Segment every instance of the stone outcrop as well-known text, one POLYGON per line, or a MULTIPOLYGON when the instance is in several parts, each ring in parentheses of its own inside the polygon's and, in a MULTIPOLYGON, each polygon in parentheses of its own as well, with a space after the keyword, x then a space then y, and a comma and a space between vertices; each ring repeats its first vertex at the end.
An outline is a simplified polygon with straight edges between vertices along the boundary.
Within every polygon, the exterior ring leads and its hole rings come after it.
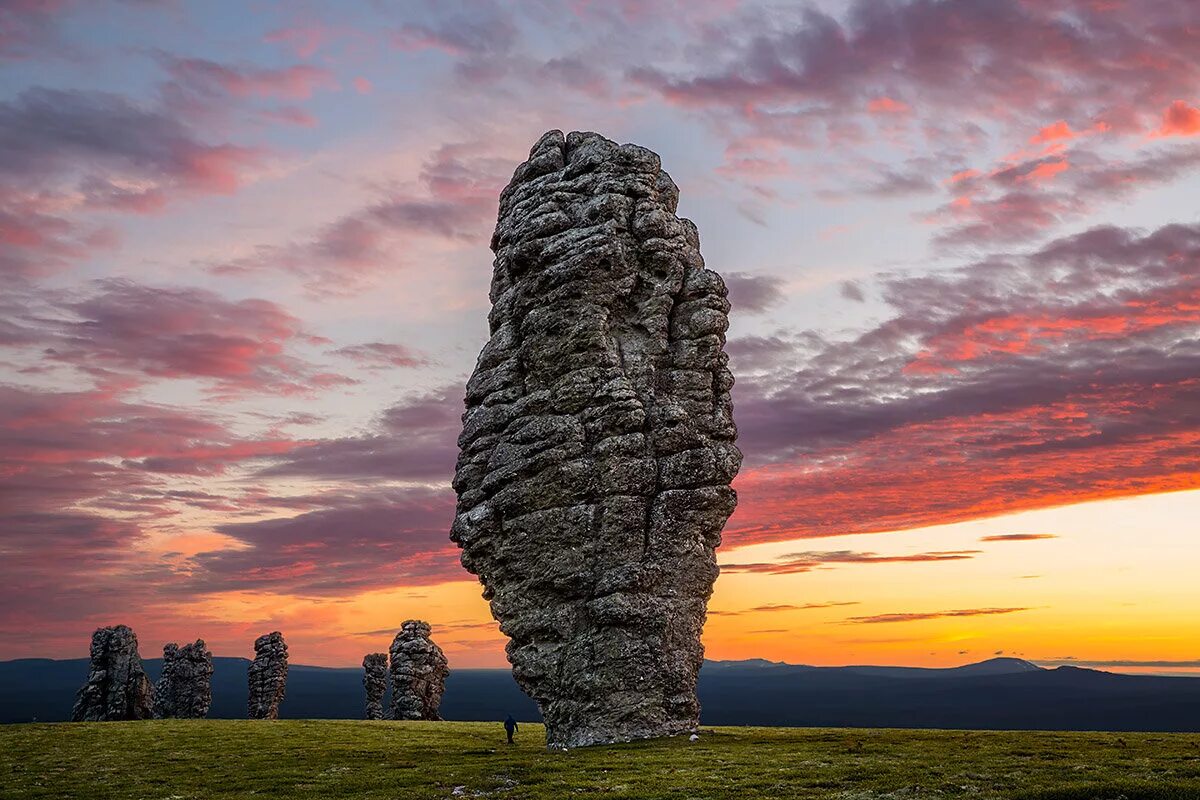
POLYGON ((213 701, 211 684, 213 671, 212 655, 202 638, 180 648, 175 642, 164 645, 162 674, 154 689, 154 717, 159 718, 205 718, 213 701))
POLYGON ((417 620, 408 620, 403 623, 390 648, 390 673, 392 688, 391 719, 400 720, 441 720, 439 709, 449 671, 447 659, 439 646, 432 641, 430 624, 417 620))
POLYGON ((285 695, 288 667, 287 646, 280 632, 276 631, 258 637, 254 643, 255 657, 248 670, 249 686, 248 715, 252 719, 277 719, 279 707, 285 695))
POLYGON ((679 191, 651 150, 587 133, 550 131, 537 142, 500 197, 498 222, 491 243, 495 255, 491 292, 490 335, 468 384, 455 481, 459 501, 451 538, 461 546, 463 566, 478 576, 503 633, 515 679, 542 709, 549 746, 575 746, 685 733, 697 728, 699 711, 695 687, 703 655, 700 636, 717 568, 714 551, 737 498, 729 484, 740 467, 724 344, 729 306, 722 278, 703 266, 696 225, 675 215, 679 191))
POLYGON ((152 715, 152 688, 140 658, 136 634, 128 626, 119 625, 97 629, 92 635, 89 670, 86 682, 79 690, 73 709, 72 717, 73 721, 109 721, 149 719, 152 715))
POLYGON ((383 699, 386 691, 388 679, 388 653, 372 653, 365 656, 363 660, 363 684, 366 696, 365 711, 365 719, 370 720, 382 720, 384 716, 383 699))

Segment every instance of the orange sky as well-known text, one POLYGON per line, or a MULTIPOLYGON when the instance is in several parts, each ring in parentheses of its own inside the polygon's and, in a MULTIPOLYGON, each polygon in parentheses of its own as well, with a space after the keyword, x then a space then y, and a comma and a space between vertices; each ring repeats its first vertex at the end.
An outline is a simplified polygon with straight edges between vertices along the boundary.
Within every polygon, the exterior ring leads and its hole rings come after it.
MULTIPOLYGON (((1195 665, 1150 665, 1140 671, 1200 672, 1200 592, 1194 576, 1195 527, 1180 522, 1200 519, 1200 490, 1093 502, 892 533, 843 535, 722 549, 719 560, 726 568, 716 585, 704 637, 709 659, 758 658, 819 665, 858 663, 949 666, 1003 654, 1039 661, 1191 662, 1195 665), (785 574, 737 571, 728 565, 789 565, 803 570, 785 574)), ((328 600, 259 593, 231 593, 176 609, 193 627, 131 615, 143 642, 143 655, 151 655, 158 638, 205 636, 219 655, 247 655, 254 633, 274 626, 286 630, 294 662, 333 666, 355 666, 366 652, 385 650, 399 622, 410 617, 429 619, 453 666, 504 667, 503 644, 475 581, 463 580, 405 589, 375 591, 328 600)), ((1117 671, 1139 671, 1135 666, 1104 666, 1117 671)))

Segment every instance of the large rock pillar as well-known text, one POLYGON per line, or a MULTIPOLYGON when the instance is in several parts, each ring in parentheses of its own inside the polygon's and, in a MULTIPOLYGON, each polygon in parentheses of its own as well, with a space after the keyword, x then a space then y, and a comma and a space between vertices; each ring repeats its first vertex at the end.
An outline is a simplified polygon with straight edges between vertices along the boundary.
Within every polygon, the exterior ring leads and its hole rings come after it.
POLYGON ((639 146, 617 144, 597 134, 549 132, 539 140, 500 197, 491 292, 490 337, 469 380, 455 481, 459 507, 450 537, 462 547, 462 565, 478 576, 503 634, 516 681, 542 708, 549 746, 574 746, 684 733, 696 729, 700 713, 695 688, 703 657, 700 635, 717 570, 715 551, 737 498, 729 484, 741 465, 730 398, 732 379, 723 350, 729 306, 722 278, 704 267, 696 225, 675 215, 679 191, 655 153, 639 146))

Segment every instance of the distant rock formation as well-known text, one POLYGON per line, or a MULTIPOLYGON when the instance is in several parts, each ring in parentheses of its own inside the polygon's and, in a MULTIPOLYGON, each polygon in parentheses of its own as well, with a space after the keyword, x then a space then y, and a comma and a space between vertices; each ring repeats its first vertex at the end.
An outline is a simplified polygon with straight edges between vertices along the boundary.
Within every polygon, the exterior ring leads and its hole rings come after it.
POLYGON ((367 720, 382 720, 384 716, 383 699, 386 691, 388 679, 388 653, 372 653, 365 656, 362 663, 364 671, 363 684, 366 696, 365 715, 367 720))
POLYGON ((715 555, 723 527, 737 502, 730 483, 740 466, 730 395, 733 380, 723 351, 729 306, 722 278, 704 267, 696 226, 675 214, 679 191, 654 152, 635 145, 619 145, 597 134, 549 132, 537 142, 500 197, 498 222, 491 243, 495 256, 491 293, 490 335, 468 384, 455 481, 459 507, 450 537, 462 547, 462 565, 479 577, 501 630, 511 639, 506 650, 517 682, 541 706, 550 746, 576 746, 693 732, 700 711, 695 689, 703 654, 700 636, 717 570, 715 555))
POLYGON ((152 688, 140 658, 136 634, 125 624, 97 629, 93 634, 91 642, 89 672, 86 682, 78 692, 72 715, 73 721, 109 721, 149 719, 152 715, 152 688))
POLYGON ((159 718, 203 718, 207 716, 212 700, 211 682, 213 671, 212 655, 203 639, 199 639, 180 648, 176 643, 168 643, 163 649, 163 666, 160 678, 154 689, 154 717, 159 718))
POLYGON ((390 648, 390 672, 392 688, 391 718, 398 720, 441 720, 439 709, 449 671, 447 659, 439 646, 431 640, 431 626, 424 621, 408 620, 403 623, 390 648))
POLYGON ((285 695, 288 667, 287 646, 280 632, 276 631, 258 637, 254 643, 255 657, 248 670, 249 688, 248 715, 252 719, 277 719, 279 707, 285 695))

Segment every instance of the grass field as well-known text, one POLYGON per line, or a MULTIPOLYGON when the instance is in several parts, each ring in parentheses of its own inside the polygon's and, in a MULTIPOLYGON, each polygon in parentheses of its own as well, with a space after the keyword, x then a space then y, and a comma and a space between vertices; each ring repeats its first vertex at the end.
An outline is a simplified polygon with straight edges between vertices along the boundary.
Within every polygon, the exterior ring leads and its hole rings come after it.
POLYGON ((264 798, 442 798, 450 797, 533 798, 839 798, 847 800, 886 798, 989 798, 1053 800, 1132 800, 1200 798, 1200 735, 830 729, 704 728, 699 742, 678 739, 589 748, 559 754, 545 751, 541 726, 522 725, 516 746, 505 745, 500 724, 395 722, 206 720, 83 724, 41 724, 0 726, 0 796, 16 798, 264 798))

